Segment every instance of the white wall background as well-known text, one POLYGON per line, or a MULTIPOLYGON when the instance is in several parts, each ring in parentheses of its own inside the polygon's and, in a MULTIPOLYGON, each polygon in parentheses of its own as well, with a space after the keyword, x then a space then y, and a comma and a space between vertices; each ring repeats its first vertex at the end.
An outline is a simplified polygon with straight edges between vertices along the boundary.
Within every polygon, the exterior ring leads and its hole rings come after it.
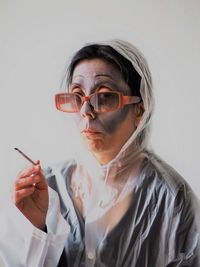
POLYGON ((66 115, 62 115, 56 111, 53 105, 53 94, 58 91, 63 70, 69 56, 87 42, 115 38, 122 38, 135 44, 145 55, 149 63, 153 76, 156 102, 151 143, 155 151, 179 171, 191 185, 195 192, 200 196, 200 170, 199 166, 200 132, 199 118, 200 92, 200 0, 122 0, 103 0, 99 1, 91 0, 62 0, 58 1, 46 0, 0 0, 0 198, 5 190, 9 188, 18 172, 29 164, 12 149, 17 146, 23 150, 34 159, 40 159, 43 165, 59 161, 78 153, 79 149, 73 129, 66 115))

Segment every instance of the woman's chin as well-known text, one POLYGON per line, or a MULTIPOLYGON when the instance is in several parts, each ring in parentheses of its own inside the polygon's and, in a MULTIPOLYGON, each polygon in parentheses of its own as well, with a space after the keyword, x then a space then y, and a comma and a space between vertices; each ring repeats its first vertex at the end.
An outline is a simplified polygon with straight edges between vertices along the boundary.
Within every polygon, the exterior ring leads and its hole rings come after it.
POLYGON ((106 150, 106 147, 103 141, 98 139, 94 140, 94 139, 83 138, 84 143, 89 151, 93 153, 98 153, 98 152, 100 153, 106 150))

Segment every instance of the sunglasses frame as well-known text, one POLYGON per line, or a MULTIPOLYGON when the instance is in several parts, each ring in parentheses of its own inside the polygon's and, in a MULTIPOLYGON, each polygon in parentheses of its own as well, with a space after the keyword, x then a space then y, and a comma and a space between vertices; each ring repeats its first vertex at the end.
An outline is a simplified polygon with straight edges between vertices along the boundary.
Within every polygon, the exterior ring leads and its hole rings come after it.
MULTIPOLYGON (((118 95, 119 97, 119 104, 117 108, 110 110, 104 111, 107 112, 111 112, 115 111, 119 109, 122 109, 125 105, 130 104, 136 104, 140 102, 141 100, 142 99, 138 96, 127 96, 123 95, 123 93, 116 91, 112 91, 110 92, 97 92, 87 96, 83 96, 73 93, 69 93, 65 92, 63 93, 59 93, 55 94, 55 102, 56 108, 60 111, 68 113, 75 113, 80 112, 80 109, 74 110, 76 111, 65 110, 61 108, 62 101, 61 103, 60 98, 60 96, 73 95, 77 95, 81 98, 83 106, 84 102, 89 102, 90 104, 90 98, 94 95, 100 94, 103 93, 114 93, 118 95)), ((105 113, 101 111, 97 111, 94 109, 95 112, 103 113, 105 113)))

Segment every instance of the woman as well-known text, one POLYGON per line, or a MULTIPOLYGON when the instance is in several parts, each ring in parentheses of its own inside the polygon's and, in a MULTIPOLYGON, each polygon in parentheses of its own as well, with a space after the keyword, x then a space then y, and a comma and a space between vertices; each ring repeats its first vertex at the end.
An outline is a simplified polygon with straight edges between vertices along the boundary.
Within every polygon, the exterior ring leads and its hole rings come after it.
POLYGON ((190 266, 200 266, 199 253, 199 212, 196 199, 190 187, 178 173, 147 149, 148 134, 153 107, 151 75, 146 61, 141 53, 133 46, 126 42, 118 40, 111 41, 88 45, 79 50, 73 57, 66 76, 66 91, 56 94, 55 99, 57 109, 72 115, 76 122, 81 136, 88 150, 82 159, 69 161, 42 171, 39 163, 20 173, 16 180, 13 196, 13 201, 15 205, 11 205, 5 217, 6 221, 4 228, 10 230, 6 232, 7 238, 12 239, 12 244, 0 240, 1 254, 8 266, 45 266, 49 267, 62 266, 91 266, 134 267, 151 266, 155 267, 190 266))

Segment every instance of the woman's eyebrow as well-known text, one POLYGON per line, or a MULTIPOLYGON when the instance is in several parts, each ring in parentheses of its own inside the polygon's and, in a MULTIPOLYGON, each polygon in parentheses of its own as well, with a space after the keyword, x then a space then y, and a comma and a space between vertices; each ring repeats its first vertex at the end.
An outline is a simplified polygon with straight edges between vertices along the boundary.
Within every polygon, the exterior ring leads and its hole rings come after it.
MULTIPOLYGON (((103 77, 101 76, 109 78, 113 80, 113 76, 109 74, 105 73, 99 73, 101 74, 97 74, 93 77, 97 78, 98 77, 103 77)), ((74 79, 79 79, 77 80, 81 81, 85 79, 84 75, 77 75, 72 78, 74 79)))
POLYGON ((107 77, 113 80, 113 79, 112 75, 104 73, 100 74, 95 75, 95 77, 101 77, 102 76, 107 77))

